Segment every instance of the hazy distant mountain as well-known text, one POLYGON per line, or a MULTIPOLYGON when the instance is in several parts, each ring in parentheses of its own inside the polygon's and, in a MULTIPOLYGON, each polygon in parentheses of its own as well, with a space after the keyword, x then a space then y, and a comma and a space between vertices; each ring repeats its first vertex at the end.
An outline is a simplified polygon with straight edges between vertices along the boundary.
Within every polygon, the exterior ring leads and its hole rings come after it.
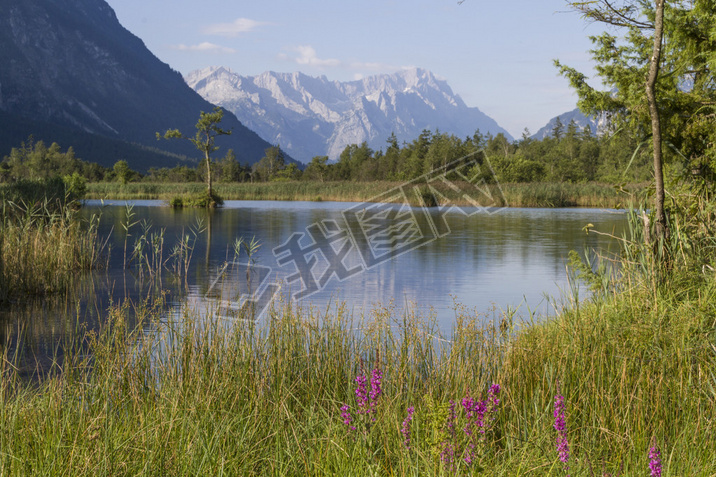
MULTIPOLYGON (((139 39, 121 26, 110 6, 103 0, 0 0, 0 140, 0 158, 33 133, 35 140, 58 141, 64 149, 73 145, 78 157, 108 166, 120 159, 126 159, 133 168, 144 170, 151 166, 175 165, 178 158, 149 147, 197 158, 199 154, 188 141, 156 141, 155 132, 174 127, 191 134, 201 111, 211 111, 214 107, 188 87, 180 74, 156 58, 139 39)), ((232 147, 241 162, 256 162, 270 145, 244 126, 231 114, 226 114, 222 127, 233 130, 233 135, 219 139, 220 154, 232 147)))
POLYGON ((510 135, 492 119, 474 107, 468 107, 451 89, 446 81, 439 80, 429 71, 415 68, 388 75, 379 75, 348 82, 329 81, 326 77, 312 77, 299 73, 283 73, 267 72, 257 76, 241 76, 224 67, 213 67, 192 72, 186 78, 187 83, 206 99, 231 111, 245 124, 270 142, 279 145, 296 159, 307 162, 317 155, 326 155, 335 160, 347 145, 366 142, 375 150, 384 149, 389 135, 394 132, 400 141, 413 141, 425 128, 454 134, 462 138, 473 135, 478 128, 484 134, 504 134, 511 139, 510 135))
POLYGON ((605 132, 608 122, 605 113, 596 117, 587 117, 578 109, 574 109, 551 119, 546 125, 538 130, 531 138, 540 140, 553 135, 553 131, 557 123, 558 118, 562 123, 565 131, 570 122, 574 120, 578 130, 582 131, 588 124, 593 135, 600 135, 605 132))

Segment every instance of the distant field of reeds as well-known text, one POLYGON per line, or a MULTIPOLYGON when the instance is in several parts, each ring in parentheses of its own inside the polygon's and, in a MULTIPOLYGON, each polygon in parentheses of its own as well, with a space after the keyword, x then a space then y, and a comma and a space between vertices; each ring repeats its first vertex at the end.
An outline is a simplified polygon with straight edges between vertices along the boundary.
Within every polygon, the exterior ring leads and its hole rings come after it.
MULTIPOLYGON (((480 205, 522 207, 592 207, 617 208, 630 200, 626 194, 607 184, 591 183, 525 183, 517 184, 488 185, 486 193, 476 198, 480 205)), ((295 181, 284 182, 215 184, 214 191, 225 200, 332 201, 342 201, 359 202, 373 200, 403 184, 398 182, 323 182, 295 181)), ((163 183, 93 183, 88 185, 87 198, 128 200, 156 199, 169 201, 179 195, 200 193, 206 185, 198 183, 167 184, 163 183)), ((470 205, 464 196, 465 192, 457 192, 444 184, 435 184, 435 190, 444 197, 437 197, 439 203, 447 200, 458 205, 470 205)), ((422 200, 416 195, 409 198, 415 206, 422 200)), ((635 186, 630 191, 637 192, 642 188, 635 186)))

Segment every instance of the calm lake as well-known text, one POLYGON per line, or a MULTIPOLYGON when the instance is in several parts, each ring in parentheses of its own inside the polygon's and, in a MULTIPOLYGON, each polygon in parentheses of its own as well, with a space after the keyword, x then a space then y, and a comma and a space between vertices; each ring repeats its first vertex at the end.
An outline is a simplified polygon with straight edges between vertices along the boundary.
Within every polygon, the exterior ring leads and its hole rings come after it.
POLYGON ((618 249, 614 239, 584 232, 590 222, 595 230, 620 236, 626 224, 624 212, 594 209, 425 209, 394 205, 314 202, 227 201, 221 210, 173 210, 160 201, 113 202, 88 201, 82 212, 85 217, 100 216, 100 236, 106 240, 104 251, 108 256, 107 269, 78 276, 76 288, 69 298, 22 304, 0 313, 0 343, 44 361, 61 353, 62 343, 77 335, 78 329, 96 329, 105 318, 108 306, 130 300, 134 304, 165 289, 167 317, 178 317, 180 308, 188 304, 197 309, 219 309, 229 320, 246 300, 254 304, 260 319, 271 298, 281 298, 324 310, 342 301, 355 314, 368 313, 376 306, 394 306, 398 315, 405 308, 434 316, 445 333, 451 332, 456 302, 490 319, 509 307, 517 309, 517 315, 529 319, 529 312, 541 317, 554 312, 548 296, 558 300, 570 287, 565 267, 569 250, 596 249, 606 253, 618 249), (242 250, 237 258, 234 245, 238 237, 261 245, 250 257, 242 250), (174 254, 183 237, 189 241, 190 263, 174 254), (131 259, 137 244, 142 248, 141 259, 131 259))

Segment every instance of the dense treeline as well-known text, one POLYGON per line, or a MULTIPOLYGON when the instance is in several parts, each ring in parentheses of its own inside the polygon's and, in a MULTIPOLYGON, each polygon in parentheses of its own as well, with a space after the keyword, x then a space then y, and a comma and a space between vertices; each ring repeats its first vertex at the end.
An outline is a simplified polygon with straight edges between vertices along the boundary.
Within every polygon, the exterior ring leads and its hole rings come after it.
POLYGON ((482 152, 475 157, 486 158, 494 171, 496 180, 503 182, 578 182, 597 181, 614 183, 647 181, 650 177, 648 152, 639 150, 637 142, 623 134, 595 136, 588 127, 581 131, 573 121, 566 127, 558 120, 551 136, 541 140, 531 138, 527 130, 520 141, 511 142, 502 134, 485 136, 478 131, 471 137, 461 139, 453 135, 439 132, 424 131, 417 139, 400 147, 395 136, 389 137, 385 151, 373 151, 365 144, 347 146, 336 163, 329 164, 326 157, 315 157, 303 172, 303 178, 314 180, 351 180, 358 181, 389 180, 400 181, 413 179, 466 157, 482 152))
MULTIPOLYGON (((374 151, 365 143, 347 146, 336 162, 330 162, 327 156, 315 156, 302 172, 294 163, 286 163, 283 151, 276 146, 267 149, 263 158, 252 166, 239 163, 233 150, 213 163, 213 176, 221 183, 299 180, 324 181, 373 181, 380 180, 401 181, 413 179, 466 157, 487 158, 495 174, 495 179, 501 182, 580 182, 595 181, 611 183, 641 182, 650 180, 649 152, 627 134, 594 135, 588 126, 581 131, 573 121, 565 126, 558 120, 550 136, 540 140, 531 138, 527 129, 519 141, 511 142, 503 135, 484 135, 477 131, 473 136, 462 139, 450 134, 425 130, 417 139, 400 145, 395 135, 388 138, 385 150, 374 151)), ((89 182, 140 182, 165 183, 204 182, 206 173, 203 164, 192 167, 185 165, 169 168, 150 168, 144 176, 129 168, 127 161, 118 161, 111 169, 76 158, 71 147, 64 153, 55 142, 48 147, 41 141, 33 144, 31 139, 12 151, 0 164, 0 181, 10 182, 20 179, 40 179, 55 176, 79 175, 89 182)))
POLYGON ((89 181, 101 181, 107 176, 108 170, 98 164, 84 161, 76 157, 72 146, 64 153, 56 142, 47 147, 42 140, 34 143, 31 137, 27 142, 23 142, 20 147, 12 149, 10 155, 5 157, 0 164, 0 181, 5 182, 15 182, 19 180, 38 180, 77 174, 89 181))

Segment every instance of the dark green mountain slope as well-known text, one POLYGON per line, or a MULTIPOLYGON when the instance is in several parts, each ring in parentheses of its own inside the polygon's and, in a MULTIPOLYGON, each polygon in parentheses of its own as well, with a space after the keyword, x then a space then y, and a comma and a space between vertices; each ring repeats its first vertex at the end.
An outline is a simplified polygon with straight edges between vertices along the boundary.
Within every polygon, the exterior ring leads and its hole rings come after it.
MULTIPOLYGON (((103 0, 0 0, 0 112, 0 157, 32 133, 36 140, 57 141, 64 147, 73 146, 81 158, 107 165, 124 158, 137 170, 176 164, 180 155, 196 158, 198 153, 185 141, 156 141, 155 132, 173 128, 192 133, 200 111, 209 111, 214 107, 188 87, 180 74, 156 58, 139 39, 120 25, 111 7, 103 0), (169 155, 135 146, 165 150, 169 155)), ((232 147, 240 162, 257 162, 270 145, 240 123, 231 113, 227 113, 221 126, 233 131, 233 135, 222 137, 217 143, 221 148, 218 155, 232 147)))

